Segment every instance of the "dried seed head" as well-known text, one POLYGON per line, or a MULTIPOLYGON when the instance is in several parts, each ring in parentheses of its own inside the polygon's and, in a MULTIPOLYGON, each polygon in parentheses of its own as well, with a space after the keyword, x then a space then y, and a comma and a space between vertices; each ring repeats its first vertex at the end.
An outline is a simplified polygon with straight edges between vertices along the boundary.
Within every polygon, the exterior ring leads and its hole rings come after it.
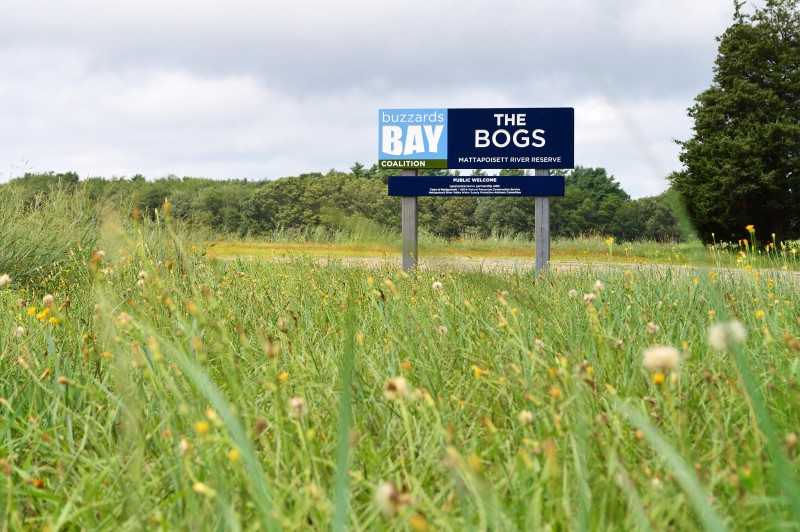
POLYGON ((643 357, 643 364, 646 369, 659 373, 675 369, 680 362, 680 355, 677 349, 667 346, 655 346, 645 350, 643 357))
POLYGON ((739 321, 733 320, 729 322, 718 323, 711 327, 708 332, 708 340, 710 345, 715 349, 721 351, 726 351, 737 345, 742 344, 746 339, 746 331, 743 325, 739 321))
POLYGON ((196 482, 193 486, 193 490, 198 493, 210 497, 208 498, 213 498, 216 494, 215 490, 214 490, 205 484, 201 482, 196 482))
POLYGON ((384 385, 384 394, 387 398, 395 400, 403 400, 408 392, 407 380, 403 377, 396 377, 387 380, 384 385))
POLYGON ((379 485, 375 491, 375 502, 383 515, 390 517, 395 515, 401 503, 400 500, 400 493, 395 485, 391 482, 384 481, 379 485))
POLYGON ((787 445, 787 449, 789 453, 792 453, 797 444, 798 440, 798 436, 796 433, 792 432, 792 433, 788 434, 786 438, 787 445))
POLYGON ((185 437, 181 436, 179 440, 179 444, 178 448, 181 455, 184 456, 190 451, 191 447, 191 445, 185 437))
POLYGON ((306 403, 304 398, 300 397, 294 397, 289 400, 289 412, 292 417, 299 419, 305 416, 307 412, 306 403))

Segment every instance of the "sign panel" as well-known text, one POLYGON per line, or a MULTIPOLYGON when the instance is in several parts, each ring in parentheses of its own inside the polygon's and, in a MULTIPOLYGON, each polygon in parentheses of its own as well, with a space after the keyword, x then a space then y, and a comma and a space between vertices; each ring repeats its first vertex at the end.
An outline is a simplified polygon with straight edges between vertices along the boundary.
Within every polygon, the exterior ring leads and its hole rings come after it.
POLYGON ((389 176, 389 196, 442 196, 446 197, 465 196, 564 196, 564 176, 389 176))
POLYGON ((513 168, 517 169, 540 168, 572 168, 574 164, 574 108, 524 108, 496 109, 452 109, 449 114, 448 128, 450 133, 448 148, 448 168, 513 168))
POLYGON ((482 109, 380 109, 379 114, 379 167, 384 168, 405 168, 409 169, 440 168, 460 169, 464 168, 487 169, 514 168, 520 169, 541 168, 574 168, 574 108, 486 108, 482 109))
POLYGON ((447 121, 448 109, 381 109, 379 113, 379 164, 381 168, 446 168, 448 143, 447 121))

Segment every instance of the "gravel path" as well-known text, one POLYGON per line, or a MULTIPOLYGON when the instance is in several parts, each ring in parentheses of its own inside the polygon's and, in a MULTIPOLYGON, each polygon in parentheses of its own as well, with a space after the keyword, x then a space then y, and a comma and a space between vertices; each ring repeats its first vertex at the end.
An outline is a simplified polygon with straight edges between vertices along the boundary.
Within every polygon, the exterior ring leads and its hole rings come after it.
MULTIPOLYGON (((535 269, 535 259, 526 259, 449 257, 447 258, 420 258, 419 267, 422 271, 432 271, 451 270, 473 272, 514 273, 516 269, 521 273, 535 269)), ((552 261, 550 265, 552 273, 585 270, 614 270, 646 273, 657 271, 662 272, 670 270, 680 273, 698 275, 712 271, 724 274, 742 274, 748 271, 742 269, 720 268, 704 266, 700 267, 679 265, 654 265, 646 263, 635 263, 637 264, 570 261, 552 261)), ((345 265, 359 265, 369 268, 380 268, 401 269, 401 258, 367 258, 345 257, 332 260, 345 265)), ((800 272, 761 269, 759 270, 749 270, 750 275, 757 272, 769 278, 800 280, 800 272)), ((326 258, 315 258, 315 263, 325 265, 330 261, 326 258)), ((293 260, 289 258, 276 258, 271 260, 293 260)))

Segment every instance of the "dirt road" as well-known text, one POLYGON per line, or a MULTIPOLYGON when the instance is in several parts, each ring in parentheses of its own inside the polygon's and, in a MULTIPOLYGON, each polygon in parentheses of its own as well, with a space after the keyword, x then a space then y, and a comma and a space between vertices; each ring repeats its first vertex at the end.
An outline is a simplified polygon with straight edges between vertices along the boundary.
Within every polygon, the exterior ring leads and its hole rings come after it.
MULTIPOLYGON (((800 272, 780 270, 750 270, 712 267, 704 266, 672 265, 641 263, 621 263, 566 261, 551 261, 550 271, 554 273, 587 270, 612 270, 624 271, 629 270, 635 273, 662 272, 668 270, 693 275, 706 274, 710 271, 726 274, 758 273, 762 276, 775 279, 793 279, 800 282, 800 272)), ((418 267, 423 271, 437 271, 448 270, 472 272, 511 273, 516 272, 529 272, 535 268, 535 261, 531 259, 450 257, 446 258, 421 258, 418 267)), ((345 265, 359 265, 371 268, 401 269, 401 258, 368 258, 346 257, 333 259, 323 258, 315 258, 313 262, 324 265, 331 261, 345 265)), ((270 260, 293 260, 289 258, 277 257, 270 260)))

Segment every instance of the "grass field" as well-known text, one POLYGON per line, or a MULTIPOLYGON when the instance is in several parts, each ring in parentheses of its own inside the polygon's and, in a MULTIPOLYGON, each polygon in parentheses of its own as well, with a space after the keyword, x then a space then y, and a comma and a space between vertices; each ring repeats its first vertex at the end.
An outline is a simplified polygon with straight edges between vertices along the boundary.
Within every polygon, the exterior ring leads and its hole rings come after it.
MULTIPOLYGON (((737 244, 734 252, 702 249, 711 267, 724 262, 743 267, 733 272, 713 268, 696 276, 639 264, 538 276, 532 272, 489 274, 428 271, 407 276, 393 269, 346 267, 332 260, 322 267, 304 252, 285 262, 239 258, 219 260, 166 220, 136 222, 70 198, 59 197, 25 209, 3 200, 0 277, 0 530, 50 529, 413 530, 739 530, 800 528, 800 461, 796 435, 800 426, 800 330, 798 286, 793 252, 778 245, 779 252, 737 244)), ((600 239, 575 245, 608 252, 609 245, 600 239)), ((626 254, 611 247, 611 261, 626 254)))

